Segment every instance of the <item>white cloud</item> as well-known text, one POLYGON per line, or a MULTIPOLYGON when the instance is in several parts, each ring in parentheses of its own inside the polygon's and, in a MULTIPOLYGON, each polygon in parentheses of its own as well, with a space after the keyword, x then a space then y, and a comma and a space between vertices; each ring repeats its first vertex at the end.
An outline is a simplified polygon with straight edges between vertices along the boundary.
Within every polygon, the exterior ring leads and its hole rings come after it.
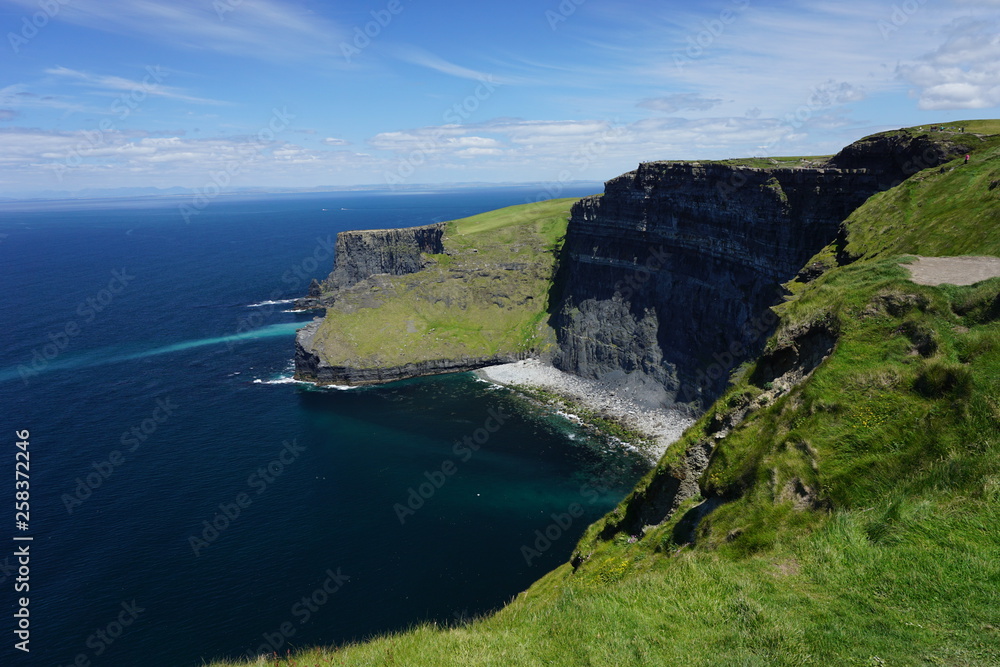
POLYGON ((945 43, 935 51, 916 61, 898 66, 898 74, 915 87, 914 94, 918 99, 919 108, 931 110, 962 109, 976 109, 1000 106, 1000 21, 958 20, 947 27, 945 43))
POLYGON ((323 140, 327 145, 336 146, 345 146, 351 143, 343 139, 332 137, 328 137, 323 140))
POLYGON ((190 139, 178 136, 152 137, 140 132, 109 131, 105 132, 65 132, 16 128, 0 128, 0 182, 16 182, 15 174, 37 187, 52 187, 70 189, 82 187, 106 187, 110 173, 114 175, 114 182, 124 184, 201 187, 215 174, 231 171, 233 185, 259 185, 263 179, 273 184, 284 178, 300 182, 306 176, 320 177, 341 170, 356 174, 368 170, 373 176, 379 160, 347 151, 314 150, 279 140, 265 142, 245 137, 225 137, 190 139))

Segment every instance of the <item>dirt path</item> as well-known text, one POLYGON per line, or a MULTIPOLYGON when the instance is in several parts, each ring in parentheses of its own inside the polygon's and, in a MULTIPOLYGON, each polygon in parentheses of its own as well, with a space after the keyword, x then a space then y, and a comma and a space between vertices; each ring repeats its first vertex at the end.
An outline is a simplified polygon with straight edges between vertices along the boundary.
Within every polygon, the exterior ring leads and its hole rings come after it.
POLYGON ((911 264, 902 265, 910 270, 912 281, 919 284, 936 286, 945 283, 957 285, 970 285, 991 278, 1000 276, 1000 258, 988 256, 926 257, 919 257, 911 264))

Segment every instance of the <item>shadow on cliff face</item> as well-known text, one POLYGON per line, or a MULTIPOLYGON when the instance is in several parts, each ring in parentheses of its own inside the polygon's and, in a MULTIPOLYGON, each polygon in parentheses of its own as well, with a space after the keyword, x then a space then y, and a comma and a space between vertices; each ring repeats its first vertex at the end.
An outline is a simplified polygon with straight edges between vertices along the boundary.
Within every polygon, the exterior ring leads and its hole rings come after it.
MULTIPOLYGON (((662 299, 657 296, 653 274, 664 266, 664 261, 654 258, 654 272, 641 263, 649 259, 649 249, 624 243, 602 249, 604 253, 593 262, 572 251, 573 240, 569 235, 558 256, 556 273, 549 293, 548 324, 556 332, 557 346, 547 357, 557 368, 600 383, 604 389, 647 409, 657 410, 673 406, 679 385, 673 365, 663 358, 662 349, 668 349, 658 308, 662 299), (636 255, 640 263, 636 269, 636 255)), ((579 203, 574 209, 574 218, 579 215, 579 203)))
MULTIPOLYGON (((568 245, 564 239, 556 258, 555 268, 552 282, 548 294, 547 322, 552 330, 558 332, 564 324, 564 320, 561 315, 562 304, 568 293, 569 277, 568 265, 569 261, 569 252, 568 245)), ((552 362, 557 351, 553 350, 543 355, 545 361, 552 362)))

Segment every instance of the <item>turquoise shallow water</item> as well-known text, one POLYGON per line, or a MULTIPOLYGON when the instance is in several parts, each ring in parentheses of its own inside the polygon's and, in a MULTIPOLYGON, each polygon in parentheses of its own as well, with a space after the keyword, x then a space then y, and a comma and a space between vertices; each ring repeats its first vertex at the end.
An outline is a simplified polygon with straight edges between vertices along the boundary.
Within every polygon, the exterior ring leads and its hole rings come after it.
MULTIPOLYGON (((312 317, 285 312, 284 300, 302 295, 310 279, 330 272, 329 243, 339 230, 424 224, 524 202, 534 192, 509 188, 414 195, 329 194, 219 200, 186 225, 173 199, 0 206, 0 285, 3 289, 0 403, 12 470, 15 430, 30 430, 31 522, 24 534, 14 529, 13 484, 3 484, 0 499, 9 510, 0 538, 11 546, 14 534, 31 535, 31 654, 15 653, 9 640, 0 647, 0 664, 70 665, 81 656, 95 665, 197 665, 203 659, 355 639, 429 620, 447 623, 495 609, 567 557, 584 527, 615 504, 646 468, 641 461, 466 373, 356 390, 318 389, 290 381, 294 331, 312 317), (521 549, 547 530, 556 540, 528 564, 521 549), (576 502, 585 513, 564 529, 555 520, 576 502)), ((0 553, 0 586, 13 611, 11 547, 0 553)))

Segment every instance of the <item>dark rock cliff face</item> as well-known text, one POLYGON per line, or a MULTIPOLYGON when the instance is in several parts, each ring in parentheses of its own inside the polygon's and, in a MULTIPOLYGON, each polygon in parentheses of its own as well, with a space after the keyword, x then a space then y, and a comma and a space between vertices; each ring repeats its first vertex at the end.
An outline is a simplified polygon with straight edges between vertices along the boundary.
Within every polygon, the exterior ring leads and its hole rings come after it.
POLYGON ((864 169, 874 174, 880 190, 892 188, 918 171, 939 165, 970 150, 970 146, 938 138, 932 138, 929 134, 914 135, 905 131, 893 134, 871 136, 847 146, 828 162, 831 167, 847 169, 864 169))
POLYGON ((442 240, 445 228, 445 223, 399 229, 354 231, 342 232, 338 234, 335 246, 335 267, 326 282, 328 290, 350 287, 373 275, 379 274, 402 275, 417 272, 424 266, 421 253, 438 254, 444 252, 442 240))
POLYGON ((438 254, 444 252, 443 241, 445 222, 430 225, 396 229, 347 231, 339 233, 335 245, 335 265, 333 271, 323 283, 312 281, 307 296, 295 301, 295 309, 306 310, 324 308, 329 297, 324 294, 340 289, 351 287, 371 276, 381 274, 404 275, 420 271, 424 265, 421 253, 438 254))
POLYGON ((554 363, 564 370, 590 378, 622 378, 624 389, 632 389, 649 403, 665 405, 675 402, 703 407, 723 390, 730 369, 760 352, 775 322, 769 307, 781 301, 781 283, 792 279, 810 257, 837 238, 840 223, 871 195, 898 182, 916 159, 944 158, 919 141, 898 141, 890 149, 878 143, 848 150, 832 159, 830 164, 858 164, 859 168, 760 169, 713 163, 648 163, 607 183, 604 196, 584 199, 574 207, 565 244, 554 317, 560 347, 554 363))

